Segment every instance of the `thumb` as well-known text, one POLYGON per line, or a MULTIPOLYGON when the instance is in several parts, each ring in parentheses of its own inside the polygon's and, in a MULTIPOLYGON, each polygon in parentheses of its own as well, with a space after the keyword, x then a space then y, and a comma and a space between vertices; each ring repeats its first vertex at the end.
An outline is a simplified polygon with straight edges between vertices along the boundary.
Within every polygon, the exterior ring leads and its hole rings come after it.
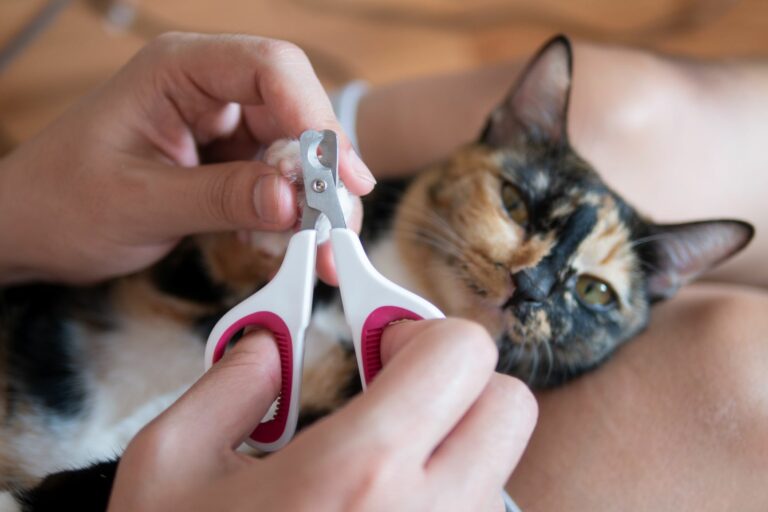
POLYGON ((159 237, 174 237, 197 233, 242 229, 270 231, 282 231, 290 228, 296 221, 296 193, 290 182, 273 168, 263 163, 254 161, 237 161, 187 168, 173 167, 153 171, 150 190, 145 190, 141 203, 144 219, 148 220, 151 229, 157 231, 159 237))
POLYGON ((281 382, 279 352, 272 336, 267 331, 259 331, 246 335, 187 392, 163 414, 162 422, 166 425, 171 425, 181 438, 190 445, 206 450, 220 451, 223 444, 233 449, 239 446, 261 420, 278 394, 281 382))

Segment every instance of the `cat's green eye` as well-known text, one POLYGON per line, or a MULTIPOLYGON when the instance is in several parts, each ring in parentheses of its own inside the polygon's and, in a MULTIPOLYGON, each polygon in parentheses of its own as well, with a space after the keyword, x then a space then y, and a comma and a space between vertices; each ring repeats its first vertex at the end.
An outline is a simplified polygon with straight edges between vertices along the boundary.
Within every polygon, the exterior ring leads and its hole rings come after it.
POLYGON ((502 185, 501 194, 502 203, 510 218, 517 223, 524 226, 528 220, 528 211, 527 206, 519 190, 515 186, 508 182, 506 182, 502 185))
POLYGON ((578 277, 575 286, 576 293, 582 303, 589 307, 594 309, 603 310, 616 304, 617 298, 613 288, 607 283, 591 275, 583 274, 578 277))

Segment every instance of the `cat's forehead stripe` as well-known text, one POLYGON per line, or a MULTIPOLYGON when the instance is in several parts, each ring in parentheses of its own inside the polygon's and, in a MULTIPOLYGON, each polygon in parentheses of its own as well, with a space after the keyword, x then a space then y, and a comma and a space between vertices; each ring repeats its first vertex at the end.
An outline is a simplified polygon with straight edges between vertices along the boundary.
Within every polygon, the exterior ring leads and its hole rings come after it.
POLYGON ((577 272, 590 274, 606 281, 615 289, 622 303, 627 304, 631 302, 632 280, 638 264, 636 256, 630 248, 630 231, 622 220, 615 202, 610 196, 606 196, 598 213, 598 221, 590 235, 584 239, 575 255, 572 265, 577 272))
POLYGON ((567 261, 585 238, 589 235, 596 223, 598 218, 596 210, 592 205, 581 205, 571 214, 562 229, 559 240, 557 241, 548 258, 558 266, 567 261))

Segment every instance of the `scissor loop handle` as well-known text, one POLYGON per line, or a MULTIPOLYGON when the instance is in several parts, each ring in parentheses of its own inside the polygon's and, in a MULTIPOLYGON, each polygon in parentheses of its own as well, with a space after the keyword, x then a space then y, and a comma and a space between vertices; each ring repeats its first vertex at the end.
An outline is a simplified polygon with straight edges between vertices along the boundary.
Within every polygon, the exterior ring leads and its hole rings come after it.
POLYGON ((345 317, 352 331, 360 376, 364 390, 382 368, 380 352, 381 337, 385 328, 390 324, 399 320, 415 320, 437 318, 444 318, 443 313, 428 301, 388 280, 373 267, 365 254, 357 234, 348 229, 331 229, 332 248, 337 269, 345 317))
POLYGON ((270 331, 278 347, 281 367, 281 386, 276 411, 272 418, 259 424, 254 431, 250 434, 249 439, 258 445, 276 443, 286 430, 292 403, 294 398, 291 384, 293 380, 293 345, 290 332, 284 321, 274 313, 267 311, 260 311, 246 316, 237 321, 227 328, 217 342, 213 352, 211 364, 218 362, 223 356, 230 341, 237 333, 246 328, 263 329, 270 331))
POLYGON ((261 451, 276 451, 290 441, 297 426, 305 334, 311 312, 311 301, 315 280, 316 230, 302 230, 292 236, 279 271, 269 283, 226 313, 215 325, 208 339, 205 354, 205 368, 209 368, 223 356, 227 345, 235 334, 248 327, 262 328, 271 331, 276 341, 280 355, 281 371, 280 395, 275 416, 271 420, 258 425, 246 442, 261 451))
POLYGON ((370 384, 383 367, 381 355, 381 342, 384 329, 392 323, 404 320, 423 320, 421 316, 411 311, 395 306, 381 306, 369 314, 363 325, 360 337, 360 348, 362 355, 362 369, 361 374, 366 386, 370 384))

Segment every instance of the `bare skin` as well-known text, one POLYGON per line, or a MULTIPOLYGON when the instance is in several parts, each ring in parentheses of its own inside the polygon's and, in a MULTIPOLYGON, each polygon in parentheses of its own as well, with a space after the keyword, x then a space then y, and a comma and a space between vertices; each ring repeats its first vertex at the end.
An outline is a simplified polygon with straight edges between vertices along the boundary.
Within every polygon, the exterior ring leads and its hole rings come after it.
MULTIPOLYGON (((364 196, 376 183, 339 127, 328 98, 303 51, 291 43, 252 36, 170 33, 157 38, 136 55, 116 76, 86 97, 40 133, 0 160, 0 285, 36 280, 88 283, 140 270, 164 257, 184 235, 237 229, 283 231, 294 225, 296 214, 294 187, 273 168, 253 159, 259 148, 285 136, 297 137, 304 129, 328 127, 340 133, 340 172, 352 193, 364 196)), ((328 282, 336 281, 329 247, 322 247, 318 255, 318 274, 328 282)))
MULTIPOLYGON (((747 219, 757 227, 757 235, 748 250, 708 277, 721 283, 693 285, 655 310, 648 330, 621 350, 604 367, 562 388, 538 394, 540 417, 530 445, 507 487, 525 511, 765 510, 768 499, 764 469, 768 454, 768 326, 768 295, 762 287, 768 286, 768 213, 763 196, 768 187, 768 161, 764 149, 765 121, 768 117, 768 64, 753 62, 713 63, 684 62, 633 50, 577 43, 574 48, 574 70, 569 127, 572 144, 615 189, 656 220, 673 221, 722 216, 747 219), (750 289, 726 282, 751 284, 750 289)), ((380 177, 402 174, 445 156, 458 145, 476 139, 487 114, 509 90, 521 68, 521 63, 508 63, 497 67, 373 89, 359 107, 358 132, 362 156, 380 177)))
MULTIPOLYGON (((757 235, 747 250, 716 273, 716 279, 768 286, 768 268, 763 263, 768 253, 768 209, 764 208, 763 190, 768 190, 768 158, 764 152, 765 121, 768 117, 768 63, 701 63, 683 62, 634 50, 576 43, 574 47, 573 81, 569 117, 569 134, 573 145, 613 187, 642 211, 663 222, 718 216, 744 218, 755 224, 757 235)), ((363 159, 381 178, 409 173, 452 152, 458 145, 476 140, 488 114, 509 91, 523 64, 516 62, 464 73, 423 78, 374 89, 361 101, 358 120, 358 138, 363 159)))
POLYGON ((768 458, 768 391, 764 369, 768 367, 768 317, 768 295, 761 291, 737 286, 705 284, 690 286, 676 299, 658 307, 649 329, 618 352, 609 364, 563 388, 539 394, 540 420, 524 457, 507 488, 525 512, 611 510, 634 511, 663 510, 718 511, 722 510, 763 511, 768 503, 768 489, 765 485, 765 462, 768 458))

